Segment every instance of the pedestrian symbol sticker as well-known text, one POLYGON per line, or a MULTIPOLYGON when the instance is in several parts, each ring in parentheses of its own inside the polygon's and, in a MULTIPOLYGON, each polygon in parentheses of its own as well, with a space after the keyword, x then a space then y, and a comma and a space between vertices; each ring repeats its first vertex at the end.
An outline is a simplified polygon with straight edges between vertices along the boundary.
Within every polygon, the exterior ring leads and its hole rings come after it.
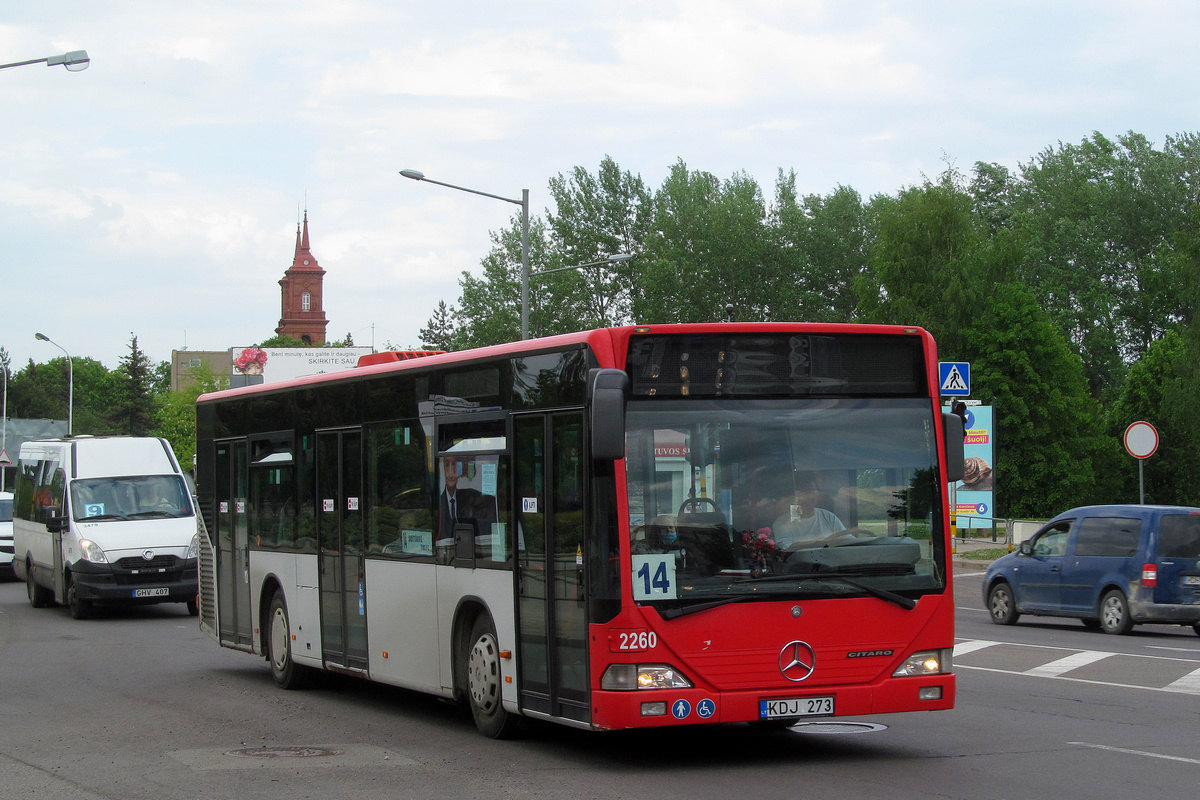
POLYGON ((691 705, 687 700, 681 699, 674 702, 672 706, 672 713, 674 717, 681 720, 687 718, 691 712, 691 705))
POLYGON ((939 362, 940 394, 946 396, 970 396, 970 362, 939 362))

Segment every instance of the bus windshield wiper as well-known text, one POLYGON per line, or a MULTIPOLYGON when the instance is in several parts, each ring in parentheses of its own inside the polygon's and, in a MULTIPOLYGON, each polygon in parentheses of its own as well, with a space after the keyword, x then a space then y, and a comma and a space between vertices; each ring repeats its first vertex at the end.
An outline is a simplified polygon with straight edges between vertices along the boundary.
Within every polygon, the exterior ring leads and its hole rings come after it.
POLYGON ((660 611, 660 616, 664 619, 675 619, 680 617, 713 609, 725 605, 744 601, 751 598, 747 595, 726 597, 718 600, 686 606, 679 608, 673 608, 660 611))
POLYGON ((887 590, 871 586, 841 575, 832 573, 798 573, 794 574, 774 575, 745 579, 749 582, 787 582, 792 581, 801 582, 809 580, 824 581, 836 581, 860 590, 874 597, 897 605, 908 610, 915 608, 917 603, 912 599, 887 590))

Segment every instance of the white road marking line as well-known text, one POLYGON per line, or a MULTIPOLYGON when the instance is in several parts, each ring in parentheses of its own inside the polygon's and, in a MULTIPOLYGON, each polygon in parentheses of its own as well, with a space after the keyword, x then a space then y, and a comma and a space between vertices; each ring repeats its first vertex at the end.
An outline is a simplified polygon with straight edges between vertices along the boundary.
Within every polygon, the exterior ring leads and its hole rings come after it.
POLYGON ((1167 688, 1172 688, 1200 693, 1200 668, 1194 671, 1169 684, 1167 688))
POLYGON ((956 571, 953 573, 955 577, 973 577, 985 575, 987 573, 984 571, 968 572, 958 572, 956 571))
POLYGON ((1083 651, 1069 655, 1039 666, 1027 670, 1022 674, 1047 677, 1055 677, 1072 670, 1101 660, 1113 655, 1112 653, 1093 651, 1083 651))
POLYGON ((1000 644, 999 642, 980 640, 971 640, 956 643, 954 646, 953 656, 956 658, 966 654, 995 645, 1000 644))
POLYGON ((1196 759, 1155 753, 1124 748, 1081 742, 1067 742, 1071 745, 1127 754, 1138 755, 1147 757, 1200 765, 1200 759, 1196 759))
MULTIPOLYGON (((1057 676, 1034 676, 1055 680, 1069 681, 1101 686, 1120 688, 1141 689, 1153 691, 1188 695, 1193 696, 1200 695, 1200 690, 1185 689, 1166 687, 1158 687, 1076 678, 1064 675, 1057 676)), ((955 664, 953 666, 954 671, 969 670, 1028 677, 1027 672, 994 668, 955 664)))

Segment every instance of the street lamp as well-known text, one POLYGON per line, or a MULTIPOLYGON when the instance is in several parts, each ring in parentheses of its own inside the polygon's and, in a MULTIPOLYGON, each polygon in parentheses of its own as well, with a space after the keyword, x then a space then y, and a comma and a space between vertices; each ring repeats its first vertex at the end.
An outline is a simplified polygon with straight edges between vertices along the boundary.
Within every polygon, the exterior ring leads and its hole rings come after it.
POLYGON ((39 340, 48 342, 62 350, 68 359, 69 371, 68 421, 68 436, 73 435, 73 360, 69 353, 60 345, 41 333, 35 333, 35 338, 39 340))
MULTIPOLYGON (((0 419, 2 419, 2 428, 0 428, 0 450, 7 458, 7 447, 6 443, 7 433, 7 378, 8 368, 6 364, 0 362, 0 372, 3 376, 3 400, 2 411, 0 411, 0 419)), ((6 464, 0 463, 0 492, 5 491, 6 464)))
POLYGON ((0 69, 4 69, 39 63, 45 63, 49 66, 62 65, 67 71, 78 72, 88 68, 90 60, 85 50, 79 50, 69 52, 59 55, 19 62, 0 65, 0 69))
POLYGON ((405 169, 400 171, 401 176, 418 181, 423 181, 511 203, 521 207, 522 232, 522 277, 521 294, 522 298, 521 331, 521 340, 528 339, 528 320, 529 264, 529 189, 523 189, 521 201, 427 178, 424 173, 414 169, 405 169))
MULTIPOLYGON (((604 259, 575 265, 554 268, 532 273, 530 277, 539 277, 548 274, 570 270, 576 270, 594 267, 599 268, 629 261, 634 256, 624 253, 618 253, 610 255, 604 259)), ((601 320, 604 321, 606 316, 602 305, 601 308, 601 320)), ((527 316, 527 305, 523 309, 523 314, 527 316)))

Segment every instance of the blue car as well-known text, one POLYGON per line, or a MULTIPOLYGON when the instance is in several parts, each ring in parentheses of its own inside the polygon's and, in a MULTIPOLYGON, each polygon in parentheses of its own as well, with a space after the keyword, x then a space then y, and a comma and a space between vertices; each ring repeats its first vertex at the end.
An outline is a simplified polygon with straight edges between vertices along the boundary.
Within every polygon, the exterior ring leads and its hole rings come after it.
POLYGON ((1076 508, 1054 517, 1016 551, 997 560, 988 568, 983 584, 984 603, 994 624, 1013 625, 1022 614, 1078 618, 1088 628, 1097 628, 1112 634, 1127 634, 1135 624, 1151 623, 1189 625, 1200 635, 1200 508, 1172 506, 1111 505, 1076 508))

